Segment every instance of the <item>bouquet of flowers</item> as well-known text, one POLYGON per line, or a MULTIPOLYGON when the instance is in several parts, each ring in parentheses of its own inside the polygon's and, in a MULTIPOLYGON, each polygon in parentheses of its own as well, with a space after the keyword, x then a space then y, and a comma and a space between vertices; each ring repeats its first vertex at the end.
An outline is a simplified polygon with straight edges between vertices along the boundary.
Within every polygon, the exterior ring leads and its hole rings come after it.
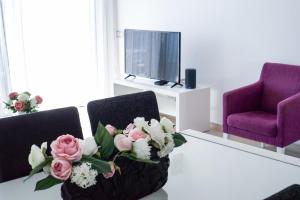
POLYGON ((12 92, 8 95, 9 99, 7 102, 4 102, 5 106, 5 108, 13 112, 14 113, 18 112, 21 113, 30 113, 37 112, 38 105, 40 105, 43 101, 42 97, 38 95, 33 97, 30 96, 32 95, 28 92, 19 93, 15 92, 12 92))
POLYGON ((159 160, 154 160, 151 155, 152 149, 156 149, 156 158, 162 158, 167 156, 176 147, 180 146, 186 142, 185 138, 179 133, 175 132, 174 125, 168 118, 162 118, 160 122, 154 119, 149 122, 141 117, 137 117, 133 123, 129 124, 125 130, 120 130, 111 125, 104 126, 99 122, 95 136, 87 138, 83 140, 79 139, 67 134, 60 136, 50 144, 51 150, 51 155, 47 155, 47 143, 43 143, 40 147, 32 145, 30 154, 28 158, 30 164, 33 169, 26 180, 35 174, 43 170, 49 176, 37 182, 35 190, 43 190, 51 187, 57 184, 67 181, 77 185, 79 187, 85 189, 98 183, 96 177, 100 175, 107 179, 112 177, 117 173, 121 174, 122 170, 122 166, 117 166, 116 160, 121 157, 132 160, 135 162, 141 162, 153 165, 159 164, 159 160))

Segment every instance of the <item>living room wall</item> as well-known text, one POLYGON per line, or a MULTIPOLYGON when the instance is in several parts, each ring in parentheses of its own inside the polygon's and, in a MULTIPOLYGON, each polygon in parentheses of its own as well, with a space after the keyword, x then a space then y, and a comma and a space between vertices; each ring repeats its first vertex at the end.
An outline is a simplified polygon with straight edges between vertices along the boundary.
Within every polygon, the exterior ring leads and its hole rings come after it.
MULTIPOLYGON (((222 124, 222 94, 226 91, 248 84, 257 80, 259 76, 261 68, 264 62, 278 62, 292 64, 300 64, 299 47, 300 49, 300 0, 226 0, 118 0, 118 28, 121 32, 126 28, 155 30, 176 31, 182 32, 182 74, 185 68, 190 67, 197 68, 197 80, 199 84, 206 85, 211 87, 211 122, 222 124)), ((123 36, 119 37, 120 47, 120 53, 121 69, 124 65, 123 62, 124 58, 123 49, 123 36)))

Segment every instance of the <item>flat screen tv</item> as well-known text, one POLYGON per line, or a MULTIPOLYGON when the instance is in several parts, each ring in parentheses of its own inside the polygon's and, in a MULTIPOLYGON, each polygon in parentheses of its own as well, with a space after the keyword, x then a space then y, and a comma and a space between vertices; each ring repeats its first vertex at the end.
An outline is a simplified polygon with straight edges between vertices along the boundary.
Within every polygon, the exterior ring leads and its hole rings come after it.
POLYGON ((175 83, 174 86, 180 83, 180 67, 181 45, 181 32, 150 31, 146 30, 139 30, 125 29, 125 73, 134 76, 146 77, 147 78, 159 80, 154 84, 161 85, 171 82, 175 83))

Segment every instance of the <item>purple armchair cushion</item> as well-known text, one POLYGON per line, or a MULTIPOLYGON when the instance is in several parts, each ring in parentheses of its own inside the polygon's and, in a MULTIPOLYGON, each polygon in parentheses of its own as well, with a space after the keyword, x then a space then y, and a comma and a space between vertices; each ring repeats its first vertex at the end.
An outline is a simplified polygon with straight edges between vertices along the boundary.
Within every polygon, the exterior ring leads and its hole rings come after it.
POLYGON ((289 65, 285 64, 269 63, 265 63, 262 71, 260 79, 263 83, 263 92, 261 108, 264 111, 273 113, 277 113, 277 107, 278 103, 287 98, 299 92, 300 92, 300 66, 289 65))
POLYGON ((224 93, 223 98, 223 131, 226 132, 228 131, 227 120, 227 116, 234 113, 239 113, 251 111, 260 109, 261 96, 262 92, 262 86, 263 86, 262 82, 256 82, 256 83, 243 87, 224 93))
POLYGON ((227 119, 227 123, 229 126, 244 130, 253 132, 259 134, 271 137, 275 137, 277 134, 277 116, 274 114, 267 113, 262 111, 255 111, 251 112, 237 113, 229 115, 227 119))

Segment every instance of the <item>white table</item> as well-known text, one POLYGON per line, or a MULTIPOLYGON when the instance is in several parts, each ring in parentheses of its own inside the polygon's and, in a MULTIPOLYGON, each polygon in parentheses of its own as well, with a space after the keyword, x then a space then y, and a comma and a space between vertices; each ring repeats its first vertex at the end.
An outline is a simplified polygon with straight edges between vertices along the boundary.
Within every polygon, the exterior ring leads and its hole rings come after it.
MULTIPOLYGON (((187 136, 188 143, 181 147, 174 150, 171 156, 171 165, 169 169, 169 180, 162 190, 144 198, 144 200, 179 200, 184 199, 191 200, 195 199, 214 200, 224 199, 225 200, 256 200, 265 198, 292 184, 296 183, 300 184, 300 159, 270 151, 209 135, 189 130, 184 132, 187 136)), ((56 186, 48 190, 40 192, 33 192, 35 182, 41 178, 43 174, 39 174, 23 184, 23 178, 0 184, 0 200, 17 200, 21 199, 40 200, 55 200, 60 199, 60 186, 56 186)))

